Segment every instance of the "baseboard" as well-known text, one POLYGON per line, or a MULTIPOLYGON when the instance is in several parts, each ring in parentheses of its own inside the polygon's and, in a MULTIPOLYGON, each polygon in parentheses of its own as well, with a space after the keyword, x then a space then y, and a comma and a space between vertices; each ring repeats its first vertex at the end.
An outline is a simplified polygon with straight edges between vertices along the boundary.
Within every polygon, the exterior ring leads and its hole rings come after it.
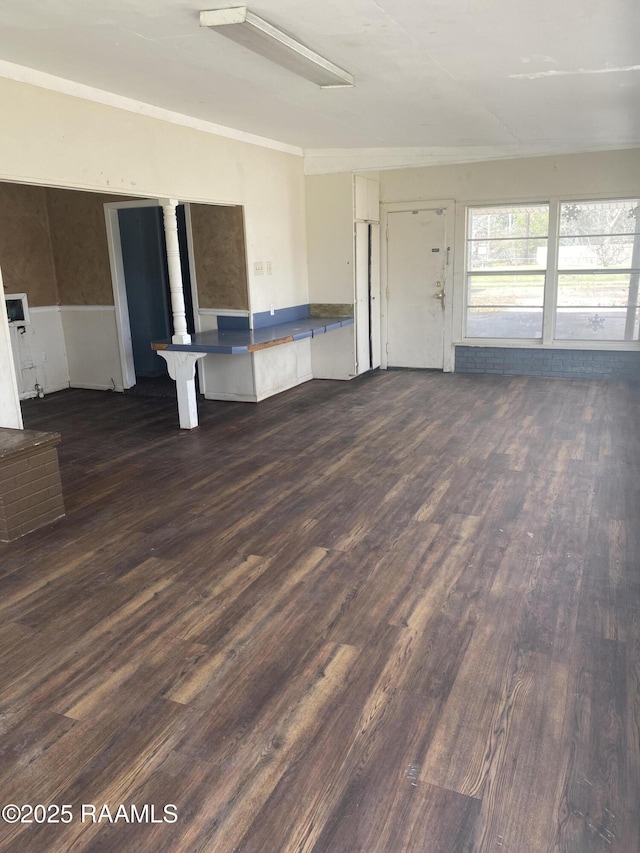
MULTIPOLYGON (((67 382, 44 388, 44 396, 60 391, 65 390, 72 386, 67 382)), ((20 396, 20 400, 33 399, 38 397, 38 393, 34 390, 24 391, 20 396)))
POLYGON ((235 394, 224 392, 208 392, 203 395, 204 399, 214 401, 237 402, 258 402, 256 395, 247 395, 235 394))
POLYGON ((82 383, 70 382, 68 387, 76 389, 107 391, 111 391, 120 393, 123 389, 114 386, 110 384, 102 384, 82 383))
POLYGON ((54 386, 45 388, 44 390, 45 396, 49 394, 68 389, 70 387, 71 387, 69 382, 64 382, 63 384, 59 384, 54 386))

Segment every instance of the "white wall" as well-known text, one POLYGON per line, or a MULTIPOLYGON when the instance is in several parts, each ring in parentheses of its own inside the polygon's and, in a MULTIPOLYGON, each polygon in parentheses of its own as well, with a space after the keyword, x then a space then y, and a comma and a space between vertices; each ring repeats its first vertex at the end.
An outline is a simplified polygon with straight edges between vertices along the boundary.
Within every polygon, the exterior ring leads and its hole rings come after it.
POLYGON ((33 353, 37 380, 46 393, 57 391, 69 386, 69 374, 65 341, 61 315, 59 305, 51 306, 35 307, 30 309, 31 325, 33 332, 33 353))
POLYGON ((270 311, 271 304, 276 309, 310 303, 307 270, 307 252, 305 222, 305 186, 301 159, 285 155, 277 155, 269 163, 249 158, 245 167, 243 186, 243 202, 245 206, 245 236, 247 248, 249 300, 252 313, 270 311), (265 272, 257 277, 253 271, 254 261, 262 261, 265 272), (266 275, 266 264, 271 260, 272 274, 266 275))
MULTIPOLYGON (((273 168, 274 163, 288 163, 302 181, 302 161, 300 157, 225 138, 0 77, 0 98, 7 129, 0 139, 0 178, 8 180, 146 197, 170 197, 203 202, 244 203, 248 184, 256 173, 273 168)), ((288 193, 288 188, 278 187, 277 182, 271 189, 275 198, 288 193)))
POLYGON ((350 380, 356 376, 354 325, 350 325, 313 338, 311 345, 312 369, 314 378, 325 379, 350 380))
MULTIPOLYGON (((250 302, 253 312, 309 302, 306 256, 303 161, 301 156, 222 137, 10 80, 0 78, 0 102, 3 118, 3 132, 0 136, 0 179, 20 182, 157 198, 170 197, 185 201, 243 204, 250 271, 254 260, 272 261, 272 276, 249 277, 250 302)), ((88 372, 95 387, 112 378, 121 384, 121 376, 114 371, 119 358, 116 342, 102 324, 105 318, 90 320, 98 324, 100 345, 110 348, 94 355, 101 361, 85 362, 92 341, 68 311, 62 311, 71 383, 88 372)), ((289 377, 297 362, 294 353, 284 373, 289 377)))
POLYGON ((69 386, 69 376, 64 335, 59 305, 30 307, 30 323, 25 325, 22 333, 19 327, 11 327, 12 345, 21 400, 38 396, 34 385, 39 384, 45 393, 55 392, 69 386))
POLYGON ((40 385, 45 394, 71 387, 121 391, 123 387, 121 369, 118 351, 114 308, 110 306, 55 306, 30 307, 30 323, 24 326, 24 333, 16 326, 9 328, 20 399, 37 397, 35 385, 40 385))
MULTIPOLYGON (((306 176, 307 232, 310 302, 315 303, 354 304, 355 294, 354 209, 353 175, 349 173, 306 176)), ((355 329, 352 325, 313 340, 311 345, 313 374, 316 378, 339 379, 350 379, 356 374, 355 329)))
POLYGON ((202 365, 202 380, 201 389, 206 399, 251 402, 257 402, 254 374, 254 360, 251 354, 236 355, 218 354, 212 354, 207 356, 198 363, 202 365))
POLYGON ((349 173, 306 177, 307 231, 310 301, 316 303, 352 303, 354 299, 354 237, 353 176, 349 173))
POLYGON ((450 199, 470 203, 480 203, 496 201, 543 201, 553 196, 591 197, 595 195, 629 195, 640 191, 640 149, 549 157, 514 159, 448 166, 380 171, 380 191, 382 203, 399 202, 410 200, 435 200, 450 199))
POLYGON ((61 306, 60 310, 67 352, 69 376, 70 387, 123 391, 122 369, 119 355, 115 311, 112 306, 61 306))
POLYGON ((254 370, 256 393, 256 400, 261 400, 312 379, 310 340, 309 338, 279 346, 267 348, 254 353, 254 370))

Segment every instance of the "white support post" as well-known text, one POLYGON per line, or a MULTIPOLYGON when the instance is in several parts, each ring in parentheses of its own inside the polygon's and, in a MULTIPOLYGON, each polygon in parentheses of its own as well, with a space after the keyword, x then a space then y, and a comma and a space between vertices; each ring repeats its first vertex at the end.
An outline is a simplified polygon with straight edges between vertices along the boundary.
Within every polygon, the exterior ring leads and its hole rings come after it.
POLYGON ((158 350, 157 354, 166 360, 170 376, 176 383, 180 429, 192 429, 198 426, 198 417, 195 387, 195 367, 197 360, 204 357, 207 353, 201 352, 193 352, 158 350))
POLYGON ((173 319, 173 331, 172 342, 179 344, 191 343, 191 337, 187 331, 184 295, 180 257, 176 211, 178 200, 174 199, 161 199, 163 215, 170 290, 173 319))

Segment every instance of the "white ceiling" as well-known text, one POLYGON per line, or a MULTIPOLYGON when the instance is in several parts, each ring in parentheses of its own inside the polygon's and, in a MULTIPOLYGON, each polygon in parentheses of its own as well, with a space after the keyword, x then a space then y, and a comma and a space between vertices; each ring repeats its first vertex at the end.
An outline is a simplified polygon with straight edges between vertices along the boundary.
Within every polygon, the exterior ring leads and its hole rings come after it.
POLYGON ((212 0, 11 0, 2 0, 0 7, 0 59, 13 63, 186 115, 297 146, 318 162, 338 157, 354 168, 592 150, 640 146, 640 3, 636 0, 356 0, 254 0, 248 8, 355 75, 356 88, 322 90, 198 23, 200 10, 242 4, 212 0))

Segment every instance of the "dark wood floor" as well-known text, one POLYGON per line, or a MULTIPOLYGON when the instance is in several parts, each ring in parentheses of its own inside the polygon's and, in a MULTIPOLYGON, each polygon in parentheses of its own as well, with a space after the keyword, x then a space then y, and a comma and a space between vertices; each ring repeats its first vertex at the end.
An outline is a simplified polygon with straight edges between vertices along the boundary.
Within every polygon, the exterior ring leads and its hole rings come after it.
POLYGON ((174 401, 71 390, 24 404, 26 427, 58 430, 67 518, 0 550, 0 790, 3 803, 71 804, 74 818, 68 825, 0 824, 0 850, 16 853, 75 851, 306 853, 637 852, 640 843, 640 390, 628 384, 399 372, 370 375, 350 383, 312 382, 257 405, 200 402, 201 427, 192 433, 178 431, 174 401), (157 821, 165 804, 177 805, 177 823, 159 823, 81 822, 82 803, 109 807, 154 805, 157 821))

